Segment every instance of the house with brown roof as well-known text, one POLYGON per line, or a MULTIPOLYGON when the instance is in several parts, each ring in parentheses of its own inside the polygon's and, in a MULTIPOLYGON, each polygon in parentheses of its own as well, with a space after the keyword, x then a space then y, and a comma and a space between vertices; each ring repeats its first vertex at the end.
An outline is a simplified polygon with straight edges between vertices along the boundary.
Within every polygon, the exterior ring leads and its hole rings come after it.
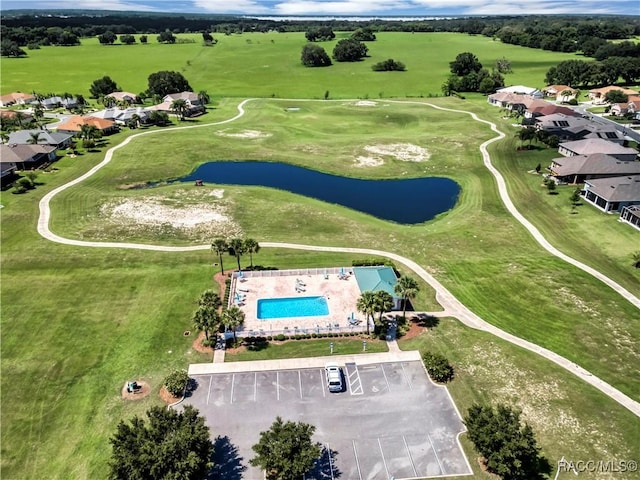
POLYGON ((16 104, 23 105, 30 103, 36 99, 35 95, 19 92, 15 92, 0 96, 0 107, 5 107, 16 104))
POLYGON ((566 85, 550 85, 542 89, 542 93, 543 93, 545 97, 555 97, 556 101, 561 102, 567 102, 573 98, 575 98, 578 92, 578 90, 566 85))
POLYGON ((31 123, 35 118, 30 114, 15 110, 0 110, 0 117, 3 121, 7 120, 8 121, 14 121, 18 124, 18 120, 22 124, 27 124, 31 123))
POLYGON ((535 105, 532 107, 527 109, 524 114, 525 118, 530 119, 541 117, 548 115, 558 114, 562 114, 566 116, 577 117, 581 117, 581 114, 570 108, 569 107, 557 105, 545 102, 547 104, 541 105, 535 105))
POLYGON ((88 116, 72 116, 67 119, 68 120, 57 127, 58 132, 75 134, 80 133, 83 125, 91 125, 95 127, 104 135, 109 135, 118 131, 118 127, 114 121, 88 116))
POLYGON ((613 104, 610 109, 610 113, 617 116, 622 116, 628 113, 633 113, 640 112, 640 95, 628 95, 628 101, 624 103, 613 104))
POLYGON ((595 139, 587 139, 560 143, 558 151, 561 155, 568 157, 578 155, 589 155, 597 153, 603 153, 624 161, 635 161, 638 156, 638 151, 632 148, 623 146, 613 142, 599 138, 595 139))
POLYGON ((640 175, 640 161, 624 161, 602 153, 596 153, 589 155, 579 155, 567 157, 561 157, 552 159, 549 169, 551 171, 551 175, 561 182, 574 184, 583 183, 587 180, 612 177, 640 175))
POLYGON ((24 144, 2 144, 0 147, 0 162, 4 163, 14 164, 16 168, 25 170, 30 169, 37 168, 43 164, 55 161, 56 157, 56 148, 52 146, 39 144, 38 145, 24 144))
POLYGON ((626 206, 640 205, 640 175, 619 177, 604 178, 585 181, 585 186, 583 191, 584 199, 606 213, 617 212, 626 206))
POLYGON ((607 103, 605 97, 607 93, 613 90, 619 90, 623 93, 629 95, 637 95, 640 93, 637 91, 616 86, 608 86, 596 89, 589 90, 589 97, 591 101, 595 104, 602 104, 607 103))

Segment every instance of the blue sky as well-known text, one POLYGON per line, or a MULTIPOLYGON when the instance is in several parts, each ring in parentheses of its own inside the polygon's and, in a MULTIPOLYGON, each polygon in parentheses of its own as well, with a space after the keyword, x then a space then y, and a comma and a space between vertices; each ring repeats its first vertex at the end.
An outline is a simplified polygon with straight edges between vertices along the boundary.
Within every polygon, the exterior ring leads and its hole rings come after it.
POLYGON ((357 0, 0 0, 0 10, 19 9, 32 9, 61 8, 161 12, 240 14, 293 16, 300 15, 357 15, 361 16, 376 15, 394 16, 489 15, 520 14, 611 14, 640 15, 640 2, 636 0, 579 0, 573 1, 557 0, 357 0))

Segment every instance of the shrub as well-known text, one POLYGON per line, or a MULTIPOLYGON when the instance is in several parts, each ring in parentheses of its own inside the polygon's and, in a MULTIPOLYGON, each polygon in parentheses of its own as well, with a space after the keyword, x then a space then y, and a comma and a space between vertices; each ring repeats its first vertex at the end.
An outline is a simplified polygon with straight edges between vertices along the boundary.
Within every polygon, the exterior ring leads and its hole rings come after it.
POLYGON ((314 333, 312 333, 311 336, 311 338, 317 338, 318 334, 314 333))
POLYGON ((188 374, 186 370, 174 370, 164 379, 163 384, 169 393, 175 397, 178 397, 182 395, 187 385, 189 378, 188 374))
POLYGON ((454 370, 445 357, 439 354, 430 352, 425 352, 422 356, 423 362, 431 378, 435 381, 441 383, 445 383, 451 381, 454 376, 454 370))
POLYGON ((268 337, 267 335, 267 341, 271 341, 273 340, 273 336, 269 335, 268 337))
POLYGON ((371 67, 373 71, 405 71, 406 69, 405 65, 401 62, 391 59, 387 59, 387 60, 379 62, 375 64, 371 67))
POLYGON ((285 336, 284 334, 279 334, 274 338, 278 341, 284 341, 286 337, 285 336))

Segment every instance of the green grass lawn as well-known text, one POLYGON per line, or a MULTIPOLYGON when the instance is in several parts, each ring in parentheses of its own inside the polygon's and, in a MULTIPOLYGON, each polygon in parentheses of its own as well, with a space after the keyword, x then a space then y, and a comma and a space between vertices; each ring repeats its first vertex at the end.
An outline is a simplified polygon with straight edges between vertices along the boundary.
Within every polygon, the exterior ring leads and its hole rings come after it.
MULTIPOLYGON (((237 351, 226 351, 225 356, 225 362, 264 360, 296 358, 305 358, 321 356, 327 356, 331 354, 330 344, 334 343, 333 354, 338 355, 351 355, 364 353, 362 339, 348 338, 326 338, 314 340, 290 340, 283 342, 269 342, 265 348, 251 351, 243 347, 237 351)), ((376 353, 389 351, 386 342, 375 339, 367 339, 366 353, 376 353)))
MULTIPOLYGON (((640 399, 636 368, 640 361, 640 316, 637 310, 600 282, 545 253, 503 208, 490 173, 483 167, 476 146, 493 134, 464 115, 383 101, 375 108, 356 107, 350 102, 294 102, 301 110, 292 116, 283 107, 293 102, 260 100, 249 104, 246 116, 234 124, 147 135, 118 151, 109 167, 53 200, 52 231, 74 238, 180 244, 205 243, 209 240, 170 228, 157 233, 111 225, 101 208, 105 203, 152 197, 183 206, 195 203, 223 204, 243 234, 259 240, 374 248, 396 252, 420 263, 470 308, 492 324, 564 355, 636 399, 640 399), (186 184, 124 191, 122 185, 173 178, 188 173, 203 161, 226 159, 284 161, 332 173, 367 178, 383 178, 440 175, 455 179, 463 187, 457 208, 423 225, 399 225, 308 198, 265 188, 210 185, 199 193, 186 184), (388 157, 382 167, 356 167, 354 160, 366 145, 403 142, 422 146, 432 154, 427 162, 409 163, 388 157), (249 142, 219 135, 249 129, 272 134, 249 142), (204 194, 215 188, 225 189, 222 200, 204 194)), ((118 422, 161 402, 157 395, 163 377, 173 369, 211 359, 190 347, 193 339, 184 337, 199 294, 211 286, 214 258, 210 252, 172 253, 69 247, 45 241, 36 232, 38 202, 45 193, 90 169, 101 160, 104 151, 58 161, 58 170, 39 175, 39 188, 21 196, 2 191, 0 217, 2 304, 2 386, 1 477, 6 478, 104 478, 109 454, 108 439, 118 422), (125 380, 146 379, 154 388, 151 396, 132 404, 119 398, 125 380)), ((67 90, 81 94, 95 78, 108 73, 127 91, 146 89, 146 75, 163 68, 183 71, 195 89, 221 95, 321 97, 328 88, 332 97, 425 94, 438 91, 449 62, 460 51, 473 51, 486 63, 504 55, 513 62, 514 73, 507 82, 540 85, 548 65, 572 56, 497 44, 486 38, 449 34, 383 34, 370 48, 372 57, 358 64, 337 65, 325 71, 296 68, 303 34, 273 34, 224 37, 210 50, 195 44, 104 47, 88 41, 87 50, 48 48, 30 52, 29 59, 2 59, 2 90, 67 90), (370 69, 375 49, 382 59, 404 50, 409 71, 394 77, 383 92, 370 69), (133 71, 117 52, 142 51, 133 71), (415 38, 426 43, 413 50, 400 49, 402 41, 415 38), (55 64, 44 87, 42 72, 44 60, 55 64), (412 55, 425 61, 414 69, 412 55), (281 53, 268 60, 268 48, 281 53), (245 52, 261 53, 259 61, 245 52)), ((436 349, 450 358, 458 370, 450 391, 462 411, 474 401, 503 399, 523 409, 552 464, 563 455, 577 459, 625 458, 640 448, 637 418, 567 372, 530 353, 444 319, 430 334, 405 343, 403 348, 436 349)), ((516 151, 515 130, 483 97, 470 95, 467 100, 433 99, 438 105, 471 110, 499 124, 509 137, 491 148, 493 160, 505 177, 515 205, 561 250, 601 270, 639 296, 640 272, 630 267, 630 253, 637 249, 637 232, 585 204, 573 215, 567 202, 572 187, 561 187, 555 196, 540 188, 540 178, 525 172, 557 155, 552 150, 516 151)), ((357 256, 263 248, 253 262, 284 269, 347 264, 357 256)), ((311 344, 328 351, 322 342, 293 341, 258 353, 278 357, 311 354, 311 344)), ((195 125, 234 116, 237 100, 222 100, 195 125)), ((433 291, 424 285, 415 307, 424 311, 437 309, 433 291)), ((127 131, 108 139, 111 147, 132 133, 127 131)))
MULTIPOLYGON (((485 37, 451 33, 402 33, 384 32, 377 34, 378 40, 368 43, 369 57, 357 63, 337 63, 327 68, 306 68, 300 62, 301 49, 306 42, 303 33, 281 33, 273 32, 218 36, 219 43, 212 47, 202 47, 200 34, 182 35, 177 37, 196 39, 195 43, 167 45, 155 43, 128 45, 101 45, 96 38, 83 40, 80 47, 44 47, 39 50, 28 50, 28 58, 14 59, 2 58, 2 77, 0 81, 0 92, 24 91, 81 93, 88 98, 91 82, 108 74, 123 90, 138 93, 148 88, 147 79, 150 74, 162 70, 179 71, 186 77, 195 91, 206 90, 215 98, 244 96, 294 98, 322 98, 328 89, 331 98, 417 97, 441 94, 441 86, 449 66, 459 52, 471 51, 489 70, 497 59, 507 57, 512 63, 513 73, 506 76, 507 85, 528 84, 542 88, 546 71, 560 61, 579 57, 573 54, 558 53, 504 44, 485 37), (373 72, 370 66, 389 57, 406 63, 407 72, 373 72)), ((318 43, 331 55, 336 42, 351 33, 338 32, 335 41, 318 43)))

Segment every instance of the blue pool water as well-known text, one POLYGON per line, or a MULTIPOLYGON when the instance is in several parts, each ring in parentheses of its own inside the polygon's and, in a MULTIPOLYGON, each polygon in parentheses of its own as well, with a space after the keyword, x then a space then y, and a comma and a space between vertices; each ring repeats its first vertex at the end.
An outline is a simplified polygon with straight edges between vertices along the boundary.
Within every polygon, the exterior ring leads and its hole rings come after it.
POLYGON ((329 314, 328 304, 324 296, 316 296, 312 297, 300 297, 280 298, 258 299, 257 314, 258 319, 264 320, 294 317, 321 316, 329 314))

